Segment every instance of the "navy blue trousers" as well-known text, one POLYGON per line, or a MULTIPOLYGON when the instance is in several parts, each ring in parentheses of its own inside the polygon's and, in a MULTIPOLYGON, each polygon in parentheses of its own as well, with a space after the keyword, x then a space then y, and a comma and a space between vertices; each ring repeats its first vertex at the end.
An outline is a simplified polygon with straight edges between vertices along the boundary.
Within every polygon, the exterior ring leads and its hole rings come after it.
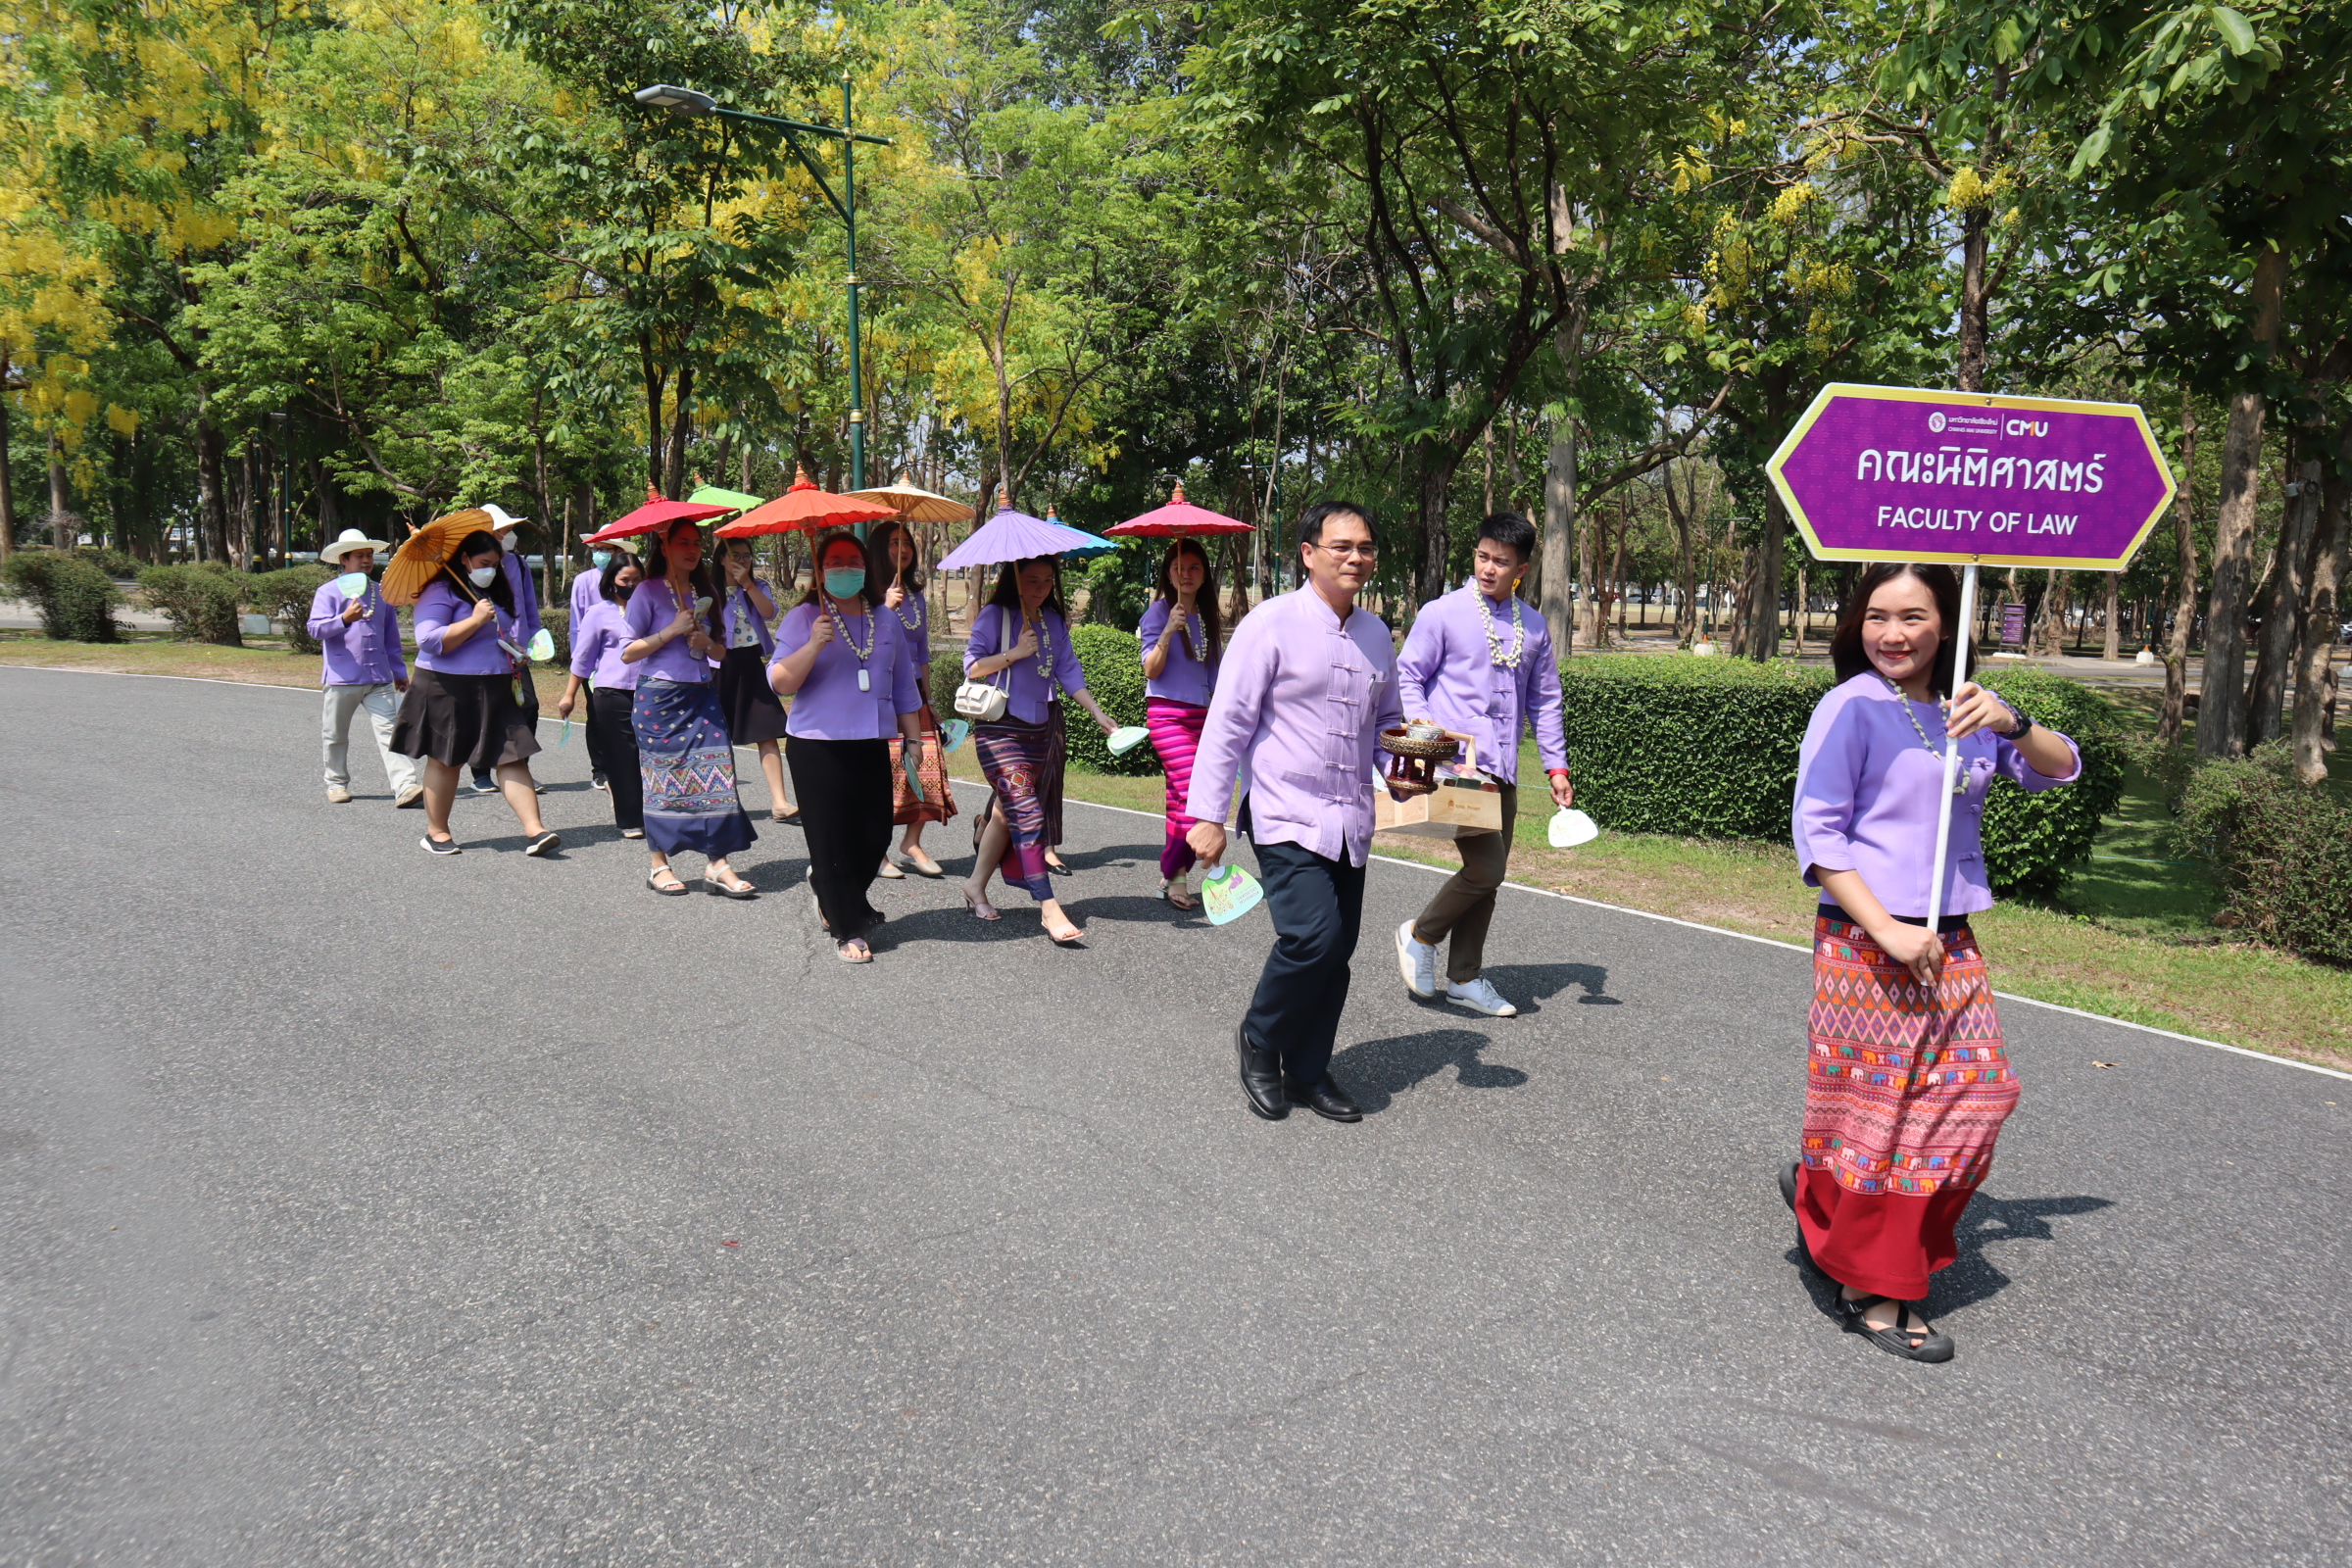
POLYGON ((1244 1023, 1252 1045, 1279 1053, 1286 1076, 1300 1084, 1318 1083, 1327 1072, 1350 981, 1349 963, 1359 933, 1366 867, 1324 858, 1295 843, 1255 844, 1265 901, 1277 934, 1244 1023))

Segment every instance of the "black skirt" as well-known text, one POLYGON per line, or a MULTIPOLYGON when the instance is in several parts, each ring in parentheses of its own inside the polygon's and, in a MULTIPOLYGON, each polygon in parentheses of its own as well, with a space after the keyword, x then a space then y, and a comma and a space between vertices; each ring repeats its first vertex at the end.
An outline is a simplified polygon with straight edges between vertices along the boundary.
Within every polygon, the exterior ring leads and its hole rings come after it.
POLYGON ((532 727, 514 699, 512 676, 437 672, 413 666, 410 686, 395 720, 393 751, 414 758, 428 758, 456 767, 485 768, 523 760, 541 751, 532 727))
POLYGON ((757 645, 726 650, 716 676, 716 690, 732 745, 752 745, 761 741, 782 739, 786 734, 787 713, 768 681, 766 661, 757 645))

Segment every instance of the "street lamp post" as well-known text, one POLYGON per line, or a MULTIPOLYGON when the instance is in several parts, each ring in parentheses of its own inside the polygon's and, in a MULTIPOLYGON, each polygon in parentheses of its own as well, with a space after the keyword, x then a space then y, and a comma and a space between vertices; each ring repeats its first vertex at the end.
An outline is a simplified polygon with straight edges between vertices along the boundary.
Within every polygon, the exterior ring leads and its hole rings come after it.
POLYGON ((847 72, 842 76, 843 124, 832 126, 724 108, 707 93, 671 84, 657 84, 640 89, 631 96, 641 105, 692 116, 712 116, 777 129, 846 225, 848 268, 847 293, 849 361, 852 383, 849 414, 852 490, 865 488, 865 412, 862 395, 854 149, 858 141, 879 146, 893 146, 892 139, 852 129, 852 84, 847 72), (841 141, 844 154, 844 192, 837 196, 824 173, 799 138, 805 134, 841 141))

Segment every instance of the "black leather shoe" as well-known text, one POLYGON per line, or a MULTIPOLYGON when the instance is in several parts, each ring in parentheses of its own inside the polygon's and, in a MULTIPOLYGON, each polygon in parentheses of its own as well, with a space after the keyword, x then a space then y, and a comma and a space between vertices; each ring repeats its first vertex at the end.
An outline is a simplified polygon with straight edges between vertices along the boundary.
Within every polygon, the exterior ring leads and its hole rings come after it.
POLYGON ((1289 1115, 1290 1103, 1286 1096, 1277 1053, 1258 1050, 1248 1037, 1245 1026, 1237 1025, 1236 1040, 1240 1079, 1251 1110, 1262 1119, 1283 1120, 1289 1115))
POLYGON ((1286 1079, 1285 1088, 1290 1103, 1301 1105, 1328 1119, 1343 1122, 1355 1122, 1363 1119, 1361 1110, 1327 1073, 1320 1081, 1313 1085, 1301 1085, 1286 1079))

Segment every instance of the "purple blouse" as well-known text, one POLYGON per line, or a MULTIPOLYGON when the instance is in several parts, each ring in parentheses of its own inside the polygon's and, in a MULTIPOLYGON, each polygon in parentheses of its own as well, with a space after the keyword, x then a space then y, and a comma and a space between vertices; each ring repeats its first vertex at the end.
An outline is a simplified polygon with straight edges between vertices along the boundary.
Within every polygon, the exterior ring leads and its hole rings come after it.
POLYGON ((918 674, 927 671, 931 655, 926 599, 922 593, 910 590, 903 603, 895 611, 885 607, 881 612, 896 618, 910 650, 918 674))
MULTIPOLYGON (((642 580, 632 592, 623 615, 630 642, 655 637, 668 626, 680 609, 665 576, 642 580)), ((639 662, 642 679, 649 674, 680 683, 702 683, 712 679, 712 664, 691 652, 689 635, 680 635, 639 662)))
POLYGON ((591 565, 573 578, 570 593, 571 618, 575 624, 583 619, 597 604, 602 602, 602 585, 605 569, 591 565))
MULTIPOLYGON (((1166 660, 1159 676, 1146 678, 1147 696, 1204 708, 1209 704, 1215 683, 1216 669, 1197 657, 1198 641, 1187 643, 1190 638, 1206 636, 1197 612, 1190 623, 1167 645, 1166 660)), ((1171 601, 1156 598, 1144 613, 1138 631, 1140 649, 1147 653, 1158 640, 1175 611, 1171 601)))
POLYGON ((308 622, 309 633, 321 644, 323 655, 322 685, 378 685, 407 678, 397 612, 371 584, 363 593, 370 607, 360 618, 346 625, 340 616, 351 601, 330 581, 318 588, 308 622))
MULTIPOLYGON (((787 726, 789 736, 824 740, 861 740, 883 738, 899 733, 898 715, 920 711, 921 698, 914 681, 915 664, 905 629, 886 612, 843 617, 847 635, 840 629, 817 655, 807 678, 792 697, 787 726), (860 667, 868 673, 868 690, 859 690, 858 678, 860 667), (868 647, 868 657, 860 662, 852 646, 868 647)), ((780 662, 808 644, 820 607, 804 603, 787 612, 776 629, 775 658, 780 662)))
POLYGON ((631 640, 622 607, 600 598, 572 624, 570 673, 590 680, 596 689, 635 690, 642 666, 625 662, 620 654, 631 640))
MULTIPOLYGON (((774 638, 746 589, 725 589, 721 600, 722 621, 725 632, 722 651, 734 647, 740 626, 748 622, 753 632, 763 662, 773 661, 774 638)), ((774 602, 773 594, 762 580, 755 576, 751 582, 774 602)))
MULTIPOLYGON (((1008 688, 1007 715, 1031 724, 1044 722, 1056 686, 1072 694, 1086 689, 1085 679, 1061 615, 1049 609, 1043 612, 1039 649, 989 679, 994 683, 1008 688), (1038 673, 1038 655, 1050 648, 1052 680, 1038 673)), ((962 662, 967 676, 976 662, 1000 656, 1000 638, 1008 612, 993 603, 981 609, 970 633, 962 662)), ((1016 612, 1010 642, 1019 642, 1020 630, 1016 612)))
POLYGON ((517 621, 522 635, 514 639, 518 646, 526 644, 543 627, 535 586, 525 557, 514 553, 507 553, 501 557, 501 568, 508 579, 518 611, 517 621))
MULTIPOLYGON (((1566 767, 1561 688, 1547 626, 1542 614, 1520 601, 1516 609, 1523 640, 1516 669, 1494 662, 1474 582, 1422 607, 1397 658, 1400 703, 1407 716, 1428 716, 1446 728, 1476 737, 1480 769, 1502 782, 1516 784, 1520 735, 1532 725, 1544 769, 1566 767)), ((1505 653, 1513 646, 1512 605, 1488 602, 1505 653)))
MULTIPOLYGON (((1866 670, 1836 687, 1815 707, 1802 745, 1792 811, 1792 843, 1807 886, 1820 886, 1814 868, 1856 871, 1890 914, 1920 918, 1927 913, 1942 774, 1943 721, 1938 707, 1901 699, 1877 672, 1866 670)), ((1966 791, 1954 800, 1945 874, 1944 914, 1974 913, 1994 904, 1984 863, 1981 829, 1986 793, 1993 776, 2007 777, 2032 793, 2074 782, 2082 773, 2080 747, 2062 734, 2076 762, 2064 779, 2043 776, 2007 741, 1981 729, 1959 742, 1966 791)))
POLYGON ((456 649, 444 652, 443 633, 454 623, 465 620, 471 612, 472 607, 444 576, 433 580, 420 594, 413 610, 417 667, 441 673, 470 675, 509 675, 514 665, 499 639, 519 648, 525 636, 516 617, 493 604, 493 621, 479 626, 456 649))

